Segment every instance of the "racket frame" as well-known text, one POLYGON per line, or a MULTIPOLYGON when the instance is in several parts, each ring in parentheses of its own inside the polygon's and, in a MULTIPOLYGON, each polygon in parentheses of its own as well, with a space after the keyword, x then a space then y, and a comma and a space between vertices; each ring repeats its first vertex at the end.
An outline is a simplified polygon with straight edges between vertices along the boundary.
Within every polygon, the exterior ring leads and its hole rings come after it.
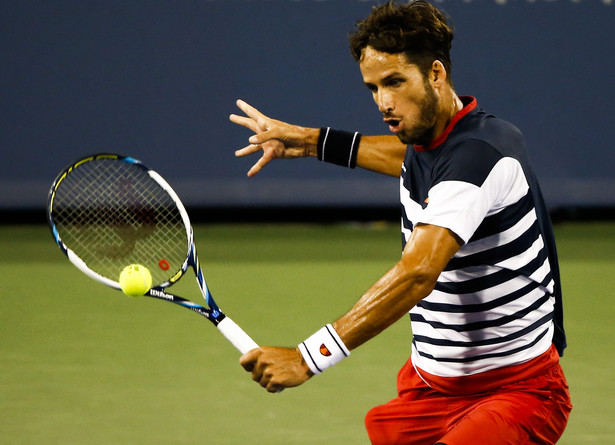
POLYGON ((68 175, 84 163, 100 159, 107 159, 134 164, 144 169, 151 178, 170 195, 179 211, 186 230, 187 256, 177 273, 168 280, 149 289, 144 295, 150 297, 170 302, 191 310, 209 319, 221 332, 242 354, 258 346, 245 332, 220 309, 214 300, 205 279, 198 257, 194 237, 193 229, 187 212, 178 195, 163 177, 135 158, 111 153, 100 153, 83 158, 67 167, 57 176, 50 189, 47 202, 47 217, 55 242, 71 263, 87 276, 110 287, 121 291, 121 287, 118 281, 112 280, 90 269, 84 261, 65 244, 53 219, 53 206, 57 189, 68 175), (186 273, 188 266, 192 268, 199 288, 207 306, 200 305, 165 290, 178 281, 186 273))

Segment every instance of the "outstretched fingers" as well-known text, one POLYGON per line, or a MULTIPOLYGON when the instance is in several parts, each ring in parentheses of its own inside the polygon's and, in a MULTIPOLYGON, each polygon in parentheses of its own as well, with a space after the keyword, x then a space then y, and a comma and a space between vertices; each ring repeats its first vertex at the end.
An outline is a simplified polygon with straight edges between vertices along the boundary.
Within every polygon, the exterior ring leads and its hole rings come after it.
POLYGON ((254 164, 248 172, 246 176, 251 177, 255 175, 260 172, 263 168, 263 167, 269 163, 271 159, 267 159, 264 155, 254 164))
POLYGON ((247 117, 234 114, 230 116, 231 121, 240 125, 247 127, 256 133, 268 130, 269 128, 269 123, 270 119, 255 108, 242 100, 237 100, 236 105, 244 112, 247 117))
POLYGON ((248 117, 235 114, 231 114, 229 117, 230 121, 234 123, 245 127, 255 132, 258 132, 259 130, 258 124, 252 119, 248 117))
POLYGON ((291 158, 306 156, 306 147, 302 138, 306 130, 301 127, 290 125, 284 122, 269 118, 243 100, 237 100, 236 104, 246 115, 231 114, 229 118, 232 122, 250 129, 255 133, 248 138, 249 145, 235 151, 235 156, 241 157, 253 154, 262 150, 262 156, 253 166, 248 173, 248 176, 253 176, 262 170, 264 166, 274 159, 291 158))
POLYGON ((241 157, 249 155, 257 152, 263 149, 262 148, 261 146, 257 144, 252 144, 240 149, 239 149, 235 151, 235 156, 237 157, 241 157))

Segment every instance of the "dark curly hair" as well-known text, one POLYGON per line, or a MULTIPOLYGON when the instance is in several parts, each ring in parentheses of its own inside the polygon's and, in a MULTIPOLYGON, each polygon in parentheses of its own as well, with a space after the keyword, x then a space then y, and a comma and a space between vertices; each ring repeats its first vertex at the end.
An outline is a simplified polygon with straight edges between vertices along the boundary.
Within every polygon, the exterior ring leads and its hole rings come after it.
POLYGON ((378 51, 393 54, 404 53, 410 63, 416 64, 424 75, 428 74, 435 60, 439 60, 445 68, 448 74, 448 79, 451 83, 451 70, 450 51, 453 38, 453 26, 445 14, 424 0, 415 0, 405 4, 400 4, 394 1, 390 1, 382 6, 374 6, 371 13, 365 20, 357 22, 355 32, 349 38, 351 52, 356 61, 360 61, 364 50, 368 46, 378 51))

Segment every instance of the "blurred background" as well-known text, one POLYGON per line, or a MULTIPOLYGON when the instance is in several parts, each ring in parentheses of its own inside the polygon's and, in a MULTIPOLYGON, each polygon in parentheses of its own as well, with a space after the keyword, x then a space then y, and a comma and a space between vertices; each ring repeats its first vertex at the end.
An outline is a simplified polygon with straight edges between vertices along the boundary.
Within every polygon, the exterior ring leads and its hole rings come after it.
MULTIPOLYGON (((270 116, 306 126, 329 126, 371 134, 388 133, 348 50, 347 36, 376 2, 355 0, 186 1, 90 0, 51 0, 0 1, 1 100, 0 139, 0 209, 6 217, 24 215, 40 218, 49 185, 62 167, 87 153, 110 151, 137 157, 166 177, 189 207, 218 210, 206 214, 210 217, 230 215, 245 218, 245 212, 266 208, 364 208, 397 209, 397 181, 358 171, 349 171, 311 161, 272 164, 253 180, 244 176, 256 158, 236 159, 233 151, 246 145, 250 132, 229 122, 228 115, 237 111, 234 100, 242 98, 270 116)), ((476 96, 483 108, 517 125, 524 133, 550 208, 555 211, 601 210, 600 215, 615 205, 615 152, 611 145, 615 139, 611 108, 615 100, 615 59, 610 55, 614 37, 615 7, 610 0, 440 0, 435 3, 451 16, 457 32, 453 45, 453 79, 458 94, 476 96)))
MULTIPOLYGON (((202 318, 164 303, 129 298, 89 279, 66 260, 54 244, 45 223, 46 193, 58 172, 74 160, 99 151, 119 152, 140 159, 169 180, 189 209, 208 283, 222 308, 261 344, 294 345, 339 316, 400 257, 398 181, 358 170, 351 171, 311 159, 273 163, 252 179, 245 174, 258 157, 236 159, 233 151, 246 145, 251 132, 228 121, 240 97, 270 116, 305 126, 328 126, 370 134, 388 133, 348 50, 347 38, 357 20, 366 17, 375 1, 347 0, 52 0, 0 0, 0 272, 0 442, 11 444, 311 444, 316 443, 367 444, 362 418, 369 408, 395 397, 395 375, 409 355, 411 331, 406 317, 359 349, 347 360, 300 388, 269 396, 238 365, 238 352, 202 318)), ((454 83, 458 94, 477 96, 480 106, 522 129, 555 224, 565 300, 565 320, 569 344, 562 363, 571 387, 574 409, 561 445, 615 443, 615 393, 613 337, 615 245, 615 128, 613 124, 615 7, 612 0, 439 0, 434 3, 450 14, 457 29, 452 51, 454 83)), ((193 280, 186 278, 174 291, 199 302, 193 280)))

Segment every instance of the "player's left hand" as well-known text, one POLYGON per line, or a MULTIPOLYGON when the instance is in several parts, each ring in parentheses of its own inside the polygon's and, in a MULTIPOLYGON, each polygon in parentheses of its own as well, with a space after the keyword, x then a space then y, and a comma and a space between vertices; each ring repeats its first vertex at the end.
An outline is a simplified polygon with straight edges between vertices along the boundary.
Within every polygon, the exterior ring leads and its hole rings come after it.
POLYGON ((280 392, 283 388, 299 386, 310 378, 313 374, 309 369, 301 354, 297 348, 261 347, 260 348, 249 351, 240 358, 240 363, 247 372, 251 372, 253 380, 257 382, 269 392, 280 392))
POLYGON ((291 159, 300 157, 317 156, 317 143, 320 132, 319 128, 308 128, 291 124, 268 117, 252 106, 241 100, 237 100, 237 105, 247 116, 231 114, 229 118, 232 122, 252 130, 255 134, 249 138, 250 145, 236 151, 234 155, 241 157, 262 151, 262 156, 252 167, 248 172, 248 176, 253 176, 261 171, 263 167, 273 160, 278 159, 291 159))

